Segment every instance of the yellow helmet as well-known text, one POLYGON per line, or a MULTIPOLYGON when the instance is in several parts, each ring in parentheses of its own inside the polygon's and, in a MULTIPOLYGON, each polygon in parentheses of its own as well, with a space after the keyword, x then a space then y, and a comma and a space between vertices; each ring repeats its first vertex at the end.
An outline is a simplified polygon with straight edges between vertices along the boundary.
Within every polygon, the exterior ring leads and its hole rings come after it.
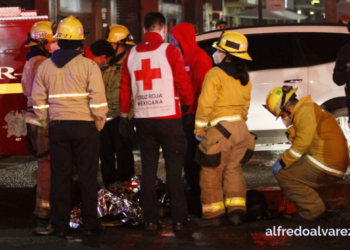
POLYGON ((217 49, 222 51, 227 52, 232 55, 246 60, 252 60, 248 53, 248 42, 246 37, 242 34, 237 32, 231 31, 223 31, 218 41, 213 44, 212 46, 217 49))
POLYGON ((39 43, 44 43, 53 42, 57 40, 58 39, 54 38, 53 37, 52 23, 48 21, 39 21, 34 24, 31 29, 26 42, 26 47, 35 46, 41 44, 39 43))
POLYGON ((276 118, 277 119, 285 105, 286 105, 295 92, 296 92, 298 88, 294 88, 291 86, 285 85, 282 87, 276 87, 269 92, 266 98, 266 105, 263 105, 266 109, 272 113, 276 118))
POLYGON ((107 41, 111 43, 118 43, 122 42, 128 45, 135 45, 134 41, 133 43, 133 38, 129 31, 125 26, 121 25, 114 25, 109 28, 109 33, 107 41))
POLYGON ((78 19, 73 16, 70 16, 60 21, 58 25, 56 33, 54 37, 59 39, 66 40, 84 40, 84 29, 82 24, 78 19))

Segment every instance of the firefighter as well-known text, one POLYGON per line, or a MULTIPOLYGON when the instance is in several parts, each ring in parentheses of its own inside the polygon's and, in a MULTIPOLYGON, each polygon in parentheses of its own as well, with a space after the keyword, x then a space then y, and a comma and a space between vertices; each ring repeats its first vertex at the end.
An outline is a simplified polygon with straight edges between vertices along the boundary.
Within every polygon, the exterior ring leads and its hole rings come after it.
MULTIPOLYGON (((195 101, 186 113, 182 113, 182 121, 187 140, 187 147, 184 166, 185 175, 186 181, 190 188, 191 199, 193 207, 193 212, 201 217, 200 191, 199 180, 200 167, 194 160, 196 149, 199 143, 196 139, 193 133, 194 127, 194 120, 197 107, 197 101, 200 94, 205 75, 212 66, 212 60, 204 50, 199 47, 196 41, 196 34, 194 26, 190 23, 181 23, 177 25, 170 31, 171 35, 171 44, 179 47, 183 55, 186 70, 191 80, 193 90, 195 97, 195 101)), ((192 208, 192 207, 189 203, 189 208, 192 208)))
POLYGON ((58 237, 64 237, 69 229, 70 211, 70 189, 73 161, 76 166, 81 190, 83 229, 85 236, 100 232, 104 229, 100 224, 96 211, 97 203, 97 175, 99 167, 99 131, 103 128, 108 110, 104 87, 101 72, 96 63, 89 59, 82 56, 80 50, 84 38, 83 27, 80 21, 73 16, 69 16, 60 22, 54 37, 58 39, 58 45, 60 49, 54 52, 51 58, 45 61, 39 66, 32 91, 33 107, 38 121, 45 127, 47 116, 50 116, 49 130, 51 162, 51 222, 58 237))
POLYGON ((227 208, 229 222, 233 225, 241 225, 246 209, 246 186, 241 166, 246 155, 254 144, 254 140, 247 127, 246 123, 252 87, 244 60, 252 60, 248 53, 248 43, 246 37, 240 33, 231 31, 223 32, 218 41, 212 45, 218 50, 212 55, 216 65, 206 74, 198 104, 195 120, 195 135, 200 142, 196 155, 196 161, 202 166, 200 175, 201 198, 203 217, 199 225, 206 226, 220 226, 227 208))
POLYGON ((349 161, 349 155, 346 138, 334 117, 327 111, 312 101, 311 96, 307 96, 298 100, 295 93, 298 89, 291 86, 284 86, 275 88, 268 93, 265 106, 276 118, 280 117, 287 128, 287 136, 292 145, 273 165, 273 173, 286 197, 291 201, 295 203, 298 209, 298 213, 293 215, 290 219, 297 220, 314 220, 323 214, 326 210, 326 206, 316 190, 329 187, 342 179, 347 169, 349 161))
POLYGON ((122 68, 122 78, 120 86, 120 110, 121 114, 120 125, 121 135, 127 130, 127 118, 130 107, 131 95, 133 95, 136 132, 141 154, 142 169, 141 188, 143 215, 146 230, 156 230, 163 227, 159 220, 159 210, 155 187, 159 156, 159 147, 162 147, 166 171, 166 181, 170 196, 170 204, 174 230, 181 230, 187 221, 187 206, 182 181, 182 170, 186 148, 186 140, 181 121, 180 97, 187 110, 194 100, 189 78, 185 70, 183 58, 179 49, 175 46, 164 42, 164 37, 166 33, 166 24, 164 16, 158 12, 149 12, 144 18, 145 35, 143 41, 128 52, 122 68))
POLYGON ((50 204, 50 178, 51 174, 49 148, 49 144, 47 127, 43 127, 40 123, 38 123, 33 109, 32 88, 35 75, 40 64, 45 60, 51 56, 57 45, 57 39, 53 37, 52 23, 48 21, 39 21, 33 25, 28 35, 25 45, 26 47, 30 47, 30 51, 27 55, 21 82, 24 95, 27 96, 27 110, 26 114, 27 132, 27 146, 30 153, 37 158, 38 171, 37 172, 36 207, 35 205, 34 215, 37 216, 37 228, 32 232, 41 235, 48 235, 53 233, 54 231, 49 221, 51 213, 50 204))
MULTIPOLYGON (((102 68, 102 73, 104 84, 105 84, 106 94, 109 110, 107 114, 107 122, 100 134, 100 139, 101 145, 100 149, 101 169, 102 178, 105 186, 107 189, 112 184, 118 181, 130 181, 135 174, 134 165, 134 159, 132 150, 133 146, 130 132, 125 137, 119 133, 120 112, 119 109, 119 91, 121 76, 121 67, 126 55, 127 49, 134 45, 133 38, 127 28, 122 25, 115 25, 110 27, 109 34, 107 41, 110 43, 114 50, 115 55, 110 59, 108 64, 102 68), (117 169, 114 167, 117 161, 117 169)), ((132 108, 128 116, 130 120, 132 117, 132 108)), ((130 122, 129 127, 129 131, 132 131, 132 127, 130 122)))
MULTIPOLYGON (((350 81, 349 82, 350 73, 349 69, 350 65, 350 43, 348 43, 342 47, 338 53, 336 60, 336 62, 333 73, 333 81, 339 86, 344 86, 346 98, 346 103, 348 114, 349 119, 350 117, 350 85, 349 87, 350 81)), ((350 31, 350 22, 348 22, 347 26, 349 33, 350 31)), ((350 120, 348 120, 348 126, 350 129, 350 120)))

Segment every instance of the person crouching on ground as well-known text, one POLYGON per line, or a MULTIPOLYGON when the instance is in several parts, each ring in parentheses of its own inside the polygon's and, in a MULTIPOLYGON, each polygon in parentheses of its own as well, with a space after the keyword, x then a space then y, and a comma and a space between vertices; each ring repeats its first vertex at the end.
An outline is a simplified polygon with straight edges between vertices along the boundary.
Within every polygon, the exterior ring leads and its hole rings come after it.
POLYGON ((286 85, 282 87, 277 87, 270 91, 267 96, 265 108, 273 114, 276 118, 280 117, 287 128, 287 136, 292 145, 276 162, 273 166, 273 172, 283 192, 288 199, 296 204, 298 209, 298 213, 291 216, 291 220, 314 220, 326 212, 326 207, 316 189, 327 188, 342 179, 348 167, 349 159, 349 155, 347 141, 335 118, 327 111, 312 101, 311 96, 307 96, 298 100, 295 93, 297 89, 286 85))

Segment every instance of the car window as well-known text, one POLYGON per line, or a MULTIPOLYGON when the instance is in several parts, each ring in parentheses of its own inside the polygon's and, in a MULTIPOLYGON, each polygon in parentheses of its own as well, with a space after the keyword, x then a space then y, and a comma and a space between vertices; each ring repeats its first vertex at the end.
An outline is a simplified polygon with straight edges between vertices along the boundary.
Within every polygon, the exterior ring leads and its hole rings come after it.
POLYGON ((313 65, 323 64, 335 61, 339 50, 347 43, 350 42, 350 38, 349 34, 325 33, 298 33, 297 36, 300 44, 303 50, 306 57, 307 62, 309 66, 315 66, 313 65))
MULTIPOLYGON (((246 61, 249 71, 272 69, 290 68, 307 66, 305 58, 302 53, 301 47, 297 42, 296 37, 294 33, 274 33, 272 34, 262 34, 246 35, 249 44, 248 51, 249 55, 252 57, 253 61, 246 61)), ((203 49, 211 56, 216 50, 211 46, 218 38, 210 39, 198 42, 198 45, 203 49)))
POLYGON ((274 69, 289 68, 302 67, 307 65, 301 49, 299 45, 296 40, 296 37, 294 33, 274 33, 272 34, 265 34, 247 35, 247 37, 249 44, 248 50, 251 57, 252 57, 253 61, 247 63, 250 71, 259 70, 274 69))

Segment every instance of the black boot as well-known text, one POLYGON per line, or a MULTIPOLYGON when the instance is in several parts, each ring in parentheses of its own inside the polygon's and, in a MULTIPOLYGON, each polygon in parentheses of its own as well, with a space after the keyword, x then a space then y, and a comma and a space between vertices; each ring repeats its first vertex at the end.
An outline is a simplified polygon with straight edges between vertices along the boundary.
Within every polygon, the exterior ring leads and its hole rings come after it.
POLYGON ((221 215, 208 219, 200 218, 196 217, 192 217, 191 220, 192 222, 198 226, 203 227, 217 227, 222 225, 223 221, 223 215, 221 215))
POLYGON ((237 226, 241 224, 242 224, 242 223, 244 219, 245 213, 246 212, 240 209, 239 210, 235 210, 230 212, 229 214, 228 212, 228 219, 230 224, 233 225, 237 226))

